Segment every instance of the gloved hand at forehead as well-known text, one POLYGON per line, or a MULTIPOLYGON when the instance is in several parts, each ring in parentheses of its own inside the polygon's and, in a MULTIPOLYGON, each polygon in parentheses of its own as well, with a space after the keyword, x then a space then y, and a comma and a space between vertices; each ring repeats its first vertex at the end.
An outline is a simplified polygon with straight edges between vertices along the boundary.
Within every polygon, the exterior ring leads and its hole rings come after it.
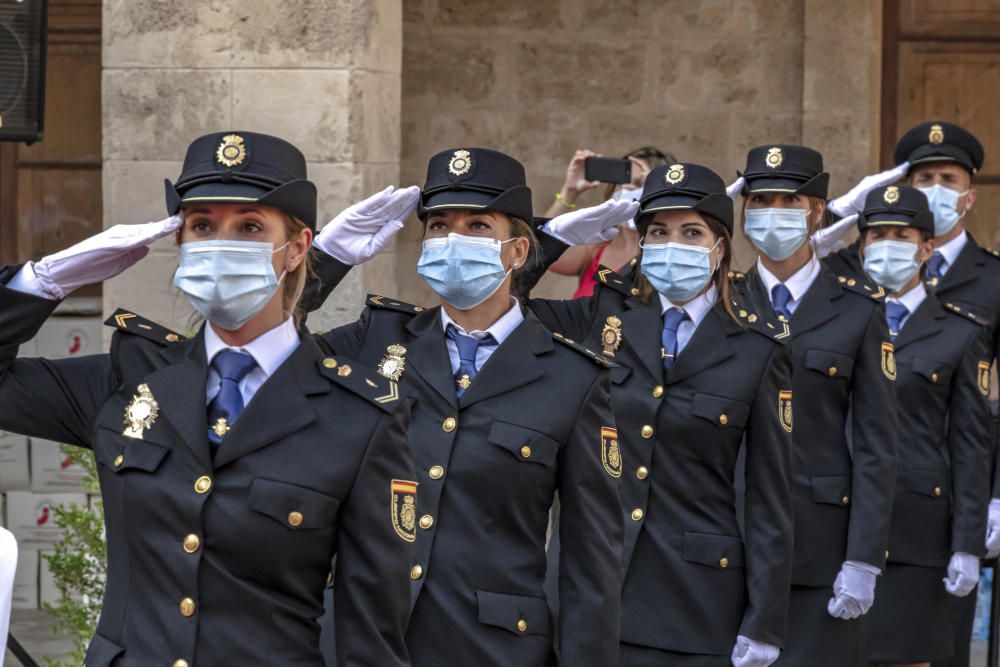
POLYGON ((899 165, 878 173, 864 177, 857 185, 845 194, 829 201, 827 206, 830 211, 841 217, 862 212, 864 208, 866 196, 876 188, 893 184, 903 178, 910 166, 910 162, 905 162, 899 165))
POLYGON ((633 219, 639 207, 638 201, 610 199, 601 204, 568 212, 551 219, 540 228, 543 232, 571 246, 586 245, 612 240, 619 232, 619 226, 633 219))
POLYGON ((416 186, 399 189, 389 186, 384 190, 371 196, 364 200, 349 207, 340 213, 321 230, 314 240, 314 246, 341 262, 352 266, 366 262, 380 252, 403 226, 406 219, 416 210, 420 197, 420 189, 416 186))

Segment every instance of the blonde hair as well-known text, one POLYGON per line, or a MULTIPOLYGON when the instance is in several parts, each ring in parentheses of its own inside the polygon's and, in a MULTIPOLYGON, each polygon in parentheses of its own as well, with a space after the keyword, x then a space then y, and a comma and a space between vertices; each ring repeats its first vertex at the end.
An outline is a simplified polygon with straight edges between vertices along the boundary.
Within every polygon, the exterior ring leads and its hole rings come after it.
MULTIPOLYGON (((285 274, 282 286, 282 308, 284 312, 291 313, 296 327, 298 328, 304 318, 305 314, 300 306, 301 297, 309 278, 312 274, 311 255, 307 252, 299 266, 285 274)), ((284 221, 288 240, 292 239, 308 228, 306 224, 297 218, 282 211, 281 214, 284 221)))

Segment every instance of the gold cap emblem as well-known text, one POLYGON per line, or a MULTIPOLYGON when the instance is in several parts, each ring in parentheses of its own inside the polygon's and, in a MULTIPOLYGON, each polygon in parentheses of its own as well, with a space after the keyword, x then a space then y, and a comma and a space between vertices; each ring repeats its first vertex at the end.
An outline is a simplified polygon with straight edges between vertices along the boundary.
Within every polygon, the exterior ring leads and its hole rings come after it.
POLYGON ((222 142, 219 146, 216 153, 216 158, 219 163, 230 168, 241 164, 245 161, 246 155, 246 149, 244 143, 244 139, 238 135, 233 134, 224 136, 222 142))
POLYGON ((685 167, 681 164, 674 164, 669 167, 665 176, 666 183, 674 185, 684 180, 685 176, 685 167))
POLYGON ((461 176, 466 174, 471 170, 472 166, 471 153, 466 150, 456 150, 449 163, 449 172, 456 176, 461 176))
POLYGON ((886 204, 893 204, 899 201, 900 195, 899 190, 897 186, 888 186, 883 195, 883 199, 886 204))
POLYGON ((928 137, 929 143, 936 145, 943 143, 944 139, 944 131, 942 126, 938 124, 935 124, 931 126, 928 137))
POLYGON ((780 147, 771 147, 768 151, 765 157, 765 163, 767 167, 774 169, 779 168, 783 163, 783 154, 780 147))

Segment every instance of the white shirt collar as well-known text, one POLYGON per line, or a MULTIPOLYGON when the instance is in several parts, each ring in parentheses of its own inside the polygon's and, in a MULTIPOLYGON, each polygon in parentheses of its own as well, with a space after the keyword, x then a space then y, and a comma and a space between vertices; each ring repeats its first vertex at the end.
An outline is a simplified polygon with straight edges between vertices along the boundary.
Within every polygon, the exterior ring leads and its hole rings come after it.
POLYGON ((450 317, 442 305, 441 309, 442 329, 446 331, 449 324, 455 327, 459 333, 482 339, 488 334, 492 335, 498 345, 503 343, 506 338, 523 322, 524 318, 517 299, 511 295, 511 308, 485 331, 466 331, 450 317))
POLYGON ((299 335, 292 318, 288 317, 281 324, 259 336, 245 346, 236 347, 226 344, 215 331, 210 322, 205 324, 204 335, 207 361, 210 365, 216 355, 223 350, 230 349, 250 354, 269 378, 297 348, 300 342, 299 335))
POLYGON ((946 262, 945 266, 950 267, 956 262, 959 255, 964 248, 968 239, 968 233, 963 229, 960 234, 953 239, 944 244, 935 248, 935 251, 941 253, 946 262))
POLYGON ((909 314, 914 314, 928 294, 925 287, 923 281, 918 281, 915 287, 898 297, 889 296, 885 300, 890 303, 899 303, 905 307, 909 314))
POLYGON ((668 309, 676 307, 682 308, 688 315, 694 328, 696 328, 704 318, 709 310, 714 306, 718 299, 717 292, 714 283, 706 291, 682 306, 678 306, 674 304, 662 294, 658 293, 661 304, 661 314, 665 314, 668 309))
MULTIPOLYGON (((798 301, 804 296, 815 280, 820 271, 820 263, 816 255, 812 254, 809 261, 784 282, 791 295, 793 303, 798 301)), ((775 285, 782 282, 765 267, 762 261, 758 258, 756 266, 767 290, 769 300, 775 285)))

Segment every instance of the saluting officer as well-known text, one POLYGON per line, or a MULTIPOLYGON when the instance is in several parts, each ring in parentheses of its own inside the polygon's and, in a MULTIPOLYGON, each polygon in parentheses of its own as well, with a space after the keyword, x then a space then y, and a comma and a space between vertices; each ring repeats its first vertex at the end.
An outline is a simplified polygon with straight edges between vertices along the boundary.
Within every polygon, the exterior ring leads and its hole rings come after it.
POLYGON ((858 224, 862 236, 861 255, 866 273, 887 290, 886 313, 895 349, 895 365, 888 368, 896 377, 899 416, 898 469, 886 568, 878 583, 874 605, 865 626, 867 660, 878 663, 919 664, 947 657, 953 652, 948 594, 965 597, 976 587, 983 548, 990 472, 985 464, 989 450, 989 366, 985 322, 964 307, 941 300, 921 282, 921 270, 932 254, 935 219, 922 192, 906 186, 888 186, 870 192, 858 224))
MULTIPOLYGON (((417 213, 423 223, 423 249, 416 271, 442 298, 442 306, 427 309, 373 294, 360 320, 324 334, 323 343, 340 355, 377 365, 381 375, 398 381, 417 397, 410 431, 418 470, 418 520, 411 533, 417 549, 410 571, 413 607, 406 639, 414 666, 542 666, 550 655, 554 636, 558 633, 564 665, 603 667, 617 663, 621 579, 622 517, 619 483, 623 468, 620 445, 608 401, 610 362, 567 337, 550 331, 511 295, 511 274, 523 265, 533 242, 531 199, 522 165, 507 155, 480 147, 445 150, 431 158, 417 213), (544 591, 548 513, 557 491, 560 499, 562 552, 559 587, 562 609, 557 628, 552 626, 544 591)), ((371 257, 399 227, 417 202, 412 190, 388 190, 345 211, 327 226, 317 243, 328 264, 345 270, 371 257)))
POLYGON ((166 186, 169 219, 155 224, 118 226, 41 261, 0 270, 0 428, 91 448, 97 460, 108 539, 108 573, 101 618, 85 659, 88 667, 227 665, 322 666, 317 620, 332 556, 336 554, 338 659, 341 666, 409 666, 404 640, 412 534, 402 510, 417 488, 406 436, 410 411, 397 384, 354 363, 325 354, 312 338, 299 335, 297 310, 315 224, 316 188, 307 179, 305 158, 295 147, 275 137, 238 131, 202 136, 190 145, 179 180, 166 186), (115 329, 110 354, 63 360, 15 358, 19 345, 32 337, 62 298, 79 286, 112 277, 145 255, 151 242, 175 232, 181 259, 173 283, 208 321, 190 341, 124 309, 107 321, 115 329))
POLYGON ((793 457, 793 489, 795 501, 795 548, 787 640, 778 664, 844 667, 862 664, 860 617, 871 608, 877 577, 884 567, 895 476, 896 412, 891 342, 881 301, 886 291, 853 276, 838 276, 821 264, 809 238, 821 225, 825 212, 829 177, 819 152, 803 146, 770 144, 750 149, 743 175, 743 230, 760 256, 746 276, 736 275, 736 286, 759 311, 772 312, 778 320, 790 326, 796 414, 793 457))

